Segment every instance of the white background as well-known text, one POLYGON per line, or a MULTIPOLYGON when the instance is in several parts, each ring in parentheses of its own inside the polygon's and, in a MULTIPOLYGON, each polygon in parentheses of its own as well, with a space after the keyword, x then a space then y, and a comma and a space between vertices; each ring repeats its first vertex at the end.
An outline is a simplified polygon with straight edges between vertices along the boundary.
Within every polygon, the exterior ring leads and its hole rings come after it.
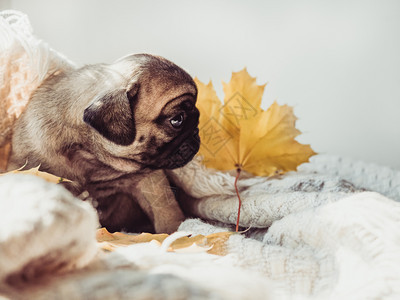
POLYGON ((276 99, 279 104, 292 104, 299 119, 297 126, 304 133, 297 139, 303 143, 310 143, 316 152, 334 154, 383 164, 400 170, 400 1, 373 0, 359 1, 253 1, 213 0, 201 1, 65 0, 0 0, 0 8, 15 8, 28 14, 37 36, 47 41, 51 46, 79 64, 102 62, 111 62, 121 56, 131 53, 147 52, 161 55, 173 61, 204 82, 213 79, 219 95, 223 95, 221 81, 229 81, 231 72, 247 67, 250 74, 257 77, 260 84, 269 82, 263 98, 263 108, 267 107, 276 99))

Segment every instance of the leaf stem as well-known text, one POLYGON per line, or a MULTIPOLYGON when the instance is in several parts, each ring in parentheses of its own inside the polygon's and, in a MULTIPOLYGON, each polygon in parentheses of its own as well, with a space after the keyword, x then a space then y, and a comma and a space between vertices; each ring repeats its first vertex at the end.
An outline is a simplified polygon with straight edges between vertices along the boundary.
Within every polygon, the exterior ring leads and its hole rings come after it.
POLYGON ((236 232, 238 232, 239 226, 240 215, 241 209, 241 200, 238 189, 237 184, 237 182, 239 178, 241 170, 242 169, 238 168, 236 170, 237 172, 234 184, 236 192, 239 202, 238 212, 237 217, 236 228, 236 232))

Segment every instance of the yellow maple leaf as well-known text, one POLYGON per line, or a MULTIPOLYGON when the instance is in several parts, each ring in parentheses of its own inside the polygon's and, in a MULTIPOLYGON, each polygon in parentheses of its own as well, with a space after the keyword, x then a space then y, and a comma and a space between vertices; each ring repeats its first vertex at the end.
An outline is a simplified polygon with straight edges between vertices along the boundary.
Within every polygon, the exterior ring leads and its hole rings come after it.
POLYGON ((311 156, 316 154, 309 145, 302 145, 294 139, 301 133, 295 126, 296 118, 293 113, 293 109, 286 105, 279 105, 275 102, 265 111, 260 108, 265 85, 257 85, 256 80, 248 74, 247 69, 232 73, 232 77, 229 83, 224 83, 223 88, 225 95, 223 106, 218 98, 211 82, 206 85, 196 78, 195 80, 198 87, 198 95, 197 106, 200 111, 200 121, 199 125, 201 141, 199 153, 203 158, 204 164, 208 167, 226 171, 237 169, 244 170, 257 176, 268 176, 289 171, 296 170, 298 165, 308 161, 311 156))

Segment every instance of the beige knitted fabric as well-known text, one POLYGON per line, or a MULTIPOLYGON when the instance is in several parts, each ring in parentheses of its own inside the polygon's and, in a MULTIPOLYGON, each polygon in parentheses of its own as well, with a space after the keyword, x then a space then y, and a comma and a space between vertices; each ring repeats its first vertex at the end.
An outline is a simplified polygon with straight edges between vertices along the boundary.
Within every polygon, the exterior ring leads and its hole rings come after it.
POLYGON ((23 111, 32 93, 46 77, 55 72, 61 71, 66 68, 72 68, 73 64, 62 55, 54 51, 44 42, 34 36, 27 16, 20 12, 10 10, 0 12, 0 171, 5 169, 10 149, 9 145, 11 137, 13 124, 23 111))

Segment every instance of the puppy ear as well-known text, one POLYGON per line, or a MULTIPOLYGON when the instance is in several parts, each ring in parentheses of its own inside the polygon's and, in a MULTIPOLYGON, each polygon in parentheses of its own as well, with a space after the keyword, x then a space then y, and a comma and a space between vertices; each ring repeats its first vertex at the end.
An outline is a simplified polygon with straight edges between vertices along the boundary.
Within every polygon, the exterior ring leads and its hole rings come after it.
POLYGON ((119 145, 129 145, 134 141, 136 133, 135 124, 133 116, 133 105, 136 99, 138 87, 135 83, 129 90, 117 90, 109 92, 95 99, 84 111, 83 118, 84 122, 91 126, 107 139, 119 145))

